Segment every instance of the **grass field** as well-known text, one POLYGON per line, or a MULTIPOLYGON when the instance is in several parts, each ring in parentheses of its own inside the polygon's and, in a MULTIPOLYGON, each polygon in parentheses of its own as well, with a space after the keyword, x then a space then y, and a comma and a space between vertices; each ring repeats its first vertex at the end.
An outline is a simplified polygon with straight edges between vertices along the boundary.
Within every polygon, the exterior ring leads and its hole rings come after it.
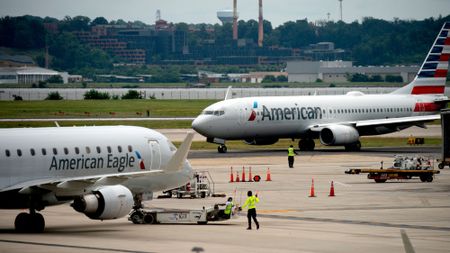
POLYGON ((67 117, 71 118, 76 117, 84 118, 95 117, 147 117, 148 110, 150 117, 194 117, 201 113, 204 108, 216 101, 214 100, 67 100, 53 101, 45 100, 43 101, 0 101, 0 118, 63 118, 67 117))

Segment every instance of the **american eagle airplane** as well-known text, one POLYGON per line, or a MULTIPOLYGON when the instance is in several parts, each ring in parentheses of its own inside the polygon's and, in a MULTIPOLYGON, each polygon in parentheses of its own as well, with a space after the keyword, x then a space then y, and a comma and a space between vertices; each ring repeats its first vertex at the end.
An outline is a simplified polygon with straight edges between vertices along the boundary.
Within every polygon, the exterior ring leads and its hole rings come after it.
POLYGON ((100 126, 94 127, 17 128, 0 130, 0 209, 29 209, 31 213, 20 213, 15 220, 15 229, 20 232, 42 232, 46 226, 43 216, 37 212, 49 206, 72 201, 72 207, 92 219, 106 220, 123 217, 133 209, 137 212, 142 206, 140 201, 150 199, 152 192, 175 188, 188 182, 193 176, 192 168, 186 159, 194 134, 189 132, 178 150, 166 137, 155 131, 146 128, 126 126, 100 126))
POLYGON ((329 96, 291 96, 253 97, 229 99, 231 93, 229 88, 224 100, 208 106, 193 122, 191 127, 206 137, 208 142, 220 144, 218 151, 224 154, 227 150, 225 140, 242 140, 251 145, 268 145, 276 143, 280 138, 302 139, 298 142, 300 150, 313 150, 315 145, 314 140, 319 138, 322 144, 332 146, 345 146, 346 150, 359 150, 361 146, 359 136, 385 134, 401 130, 414 125, 422 126, 426 122, 439 119, 438 111, 445 107, 448 99, 444 94, 450 54, 450 23, 445 23, 442 28, 414 80, 405 86, 398 89, 389 94, 377 95, 366 95, 361 92, 353 91, 345 95, 329 96))

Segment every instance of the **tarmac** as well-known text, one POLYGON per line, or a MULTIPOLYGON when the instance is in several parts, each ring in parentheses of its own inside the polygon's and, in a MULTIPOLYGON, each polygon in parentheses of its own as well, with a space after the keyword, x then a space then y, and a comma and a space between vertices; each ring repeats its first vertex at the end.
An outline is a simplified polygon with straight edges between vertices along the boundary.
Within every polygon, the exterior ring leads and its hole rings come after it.
MULTIPOLYGON (((260 199, 257 210, 261 228, 248 231, 245 210, 234 219, 217 223, 211 222, 206 225, 182 224, 134 225, 126 217, 115 220, 102 221, 92 220, 73 210, 68 204, 45 208, 42 213, 46 219, 46 231, 41 234, 18 234, 14 232, 14 218, 21 210, 0 210, 0 252, 194 252, 195 248, 210 252, 404 252, 400 231, 405 229, 416 252, 448 252, 450 244, 450 171, 447 167, 429 183, 423 183, 418 179, 399 181, 390 181, 380 184, 366 178, 366 175, 345 175, 344 170, 358 167, 379 168, 381 160, 386 166, 391 163, 395 154, 417 154, 439 156, 440 148, 418 148, 380 149, 363 149, 363 152, 350 153, 332 149, 301 153, 296 158, 294 169, 288 168, 285 152, 268 150, 243 152, 235 151, 221 156, 212 151, 193 151, 190 155, 190 162, 196 170, 208 170, 214 179, 216 192, 232 196, 237 204, 243 204, 247 190, 257 192, 260 199), (253 175, 259 175, 264 179, 260 182, 229 183, 231 166, 241 177, 243 165, 247 170, 251 166, 253 175), (316 197, 309 197, 312 178, 314 180, 316 197), (336 197, 329 197, 331 180, 334 184, 336 197), (269 167, 272 181, 264 181, 269 167)), ((218 203, 224 203, 226 198, 208 198, 202 199, 156 199, 144 203, 148 207, 198 209, 218 203)))

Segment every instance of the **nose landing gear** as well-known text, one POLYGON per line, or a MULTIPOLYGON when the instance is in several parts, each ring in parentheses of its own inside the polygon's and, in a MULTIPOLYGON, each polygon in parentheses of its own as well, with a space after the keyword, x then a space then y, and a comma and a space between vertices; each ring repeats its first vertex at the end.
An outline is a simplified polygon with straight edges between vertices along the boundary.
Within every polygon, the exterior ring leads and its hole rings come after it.
POLYGON ((226 145, 225 145, 221 144, 223 145, 218 146, 218 152, 221 153, 227 153, 227 149, 226 145))

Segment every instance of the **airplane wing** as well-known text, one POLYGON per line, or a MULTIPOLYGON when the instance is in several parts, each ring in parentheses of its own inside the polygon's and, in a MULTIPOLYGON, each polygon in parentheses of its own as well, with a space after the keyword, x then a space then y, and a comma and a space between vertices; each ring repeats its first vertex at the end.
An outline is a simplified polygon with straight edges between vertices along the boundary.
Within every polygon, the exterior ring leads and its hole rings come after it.
POLYGON ((7 187, 7 188, 0 189, 0 193, 1 192, 12 190, 20 189, 20 192, 25 194, 31 191, 33 187, 42 188, 55 187, 61 189, 81 189, 94 186, 95 185, 112 185, 119 184, 129 179, 133 178, 146 176, 151 174, 155 174, 164 173, 164 170, 151 170, 149 171, 143 171, 123 173, 108 174, 88 176, 65 178, 50 178, 28 181, 7 187))
POLYGON ((324 128, 331 125, 345 125, 352 126, 358 129, 358 128, 369 127, 384 126, 407 125, 416 125, 422 127, 423 123, 432 121, 440 119, 440 115, 434 115, 415 116, 407 117, 392 118, 378 119, 371 120, 351 121, 346 121, 327 124, 322 124, 314 125, 310 126, 310 130, 314 132, 320 132, 324 128))

